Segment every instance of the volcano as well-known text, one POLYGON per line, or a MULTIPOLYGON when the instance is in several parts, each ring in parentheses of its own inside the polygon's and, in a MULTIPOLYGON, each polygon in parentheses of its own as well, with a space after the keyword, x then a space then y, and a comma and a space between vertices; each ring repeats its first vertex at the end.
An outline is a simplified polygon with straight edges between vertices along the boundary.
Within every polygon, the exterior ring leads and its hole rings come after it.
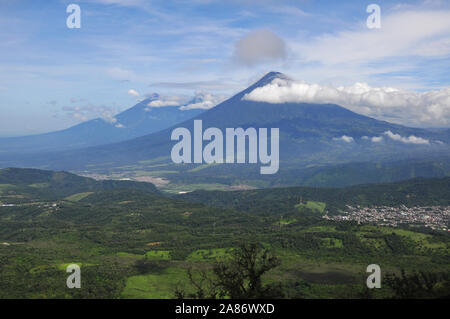
MULTIPOLYGON (((171 138, 171 131, 180 126, 192 131, 194 120, 202 120, 204 128, 213 127, 221 129, 241 127, 245 129, 249 127, 258 128, 279 128, 280 167, 279 172, 282 176, 290 176, 292 172, 317 167, 344 165, 352 163, 366 163, 405 162, 429 160, 450 156, 450 136, 447 131, 436 132, 394 124, 358 114, 336 104, 290 103, 271 103, 243 100, 244 95, 277 79, 290 79, 280 72, 270 72, 254 84, 211 109, 169 128, 147 135, 117 143, 64 152, 44 153, 30 157, 17 157, 13 159, 0 160, 0 165, 18 165, 42 168, 63 169, 75 171, 92 169, 101 170, 110 170, 116 167, 132 166, 145 162, 151 162, 177 170, 194 169, 189 165, 184 167, 180 164, 174 166, 170 159, 171 149, 175 143, 171 138), (411 136, 419 138, 425 143, 404 143, 401 138, 411 136)), ((255 173, 256 168, 249 166, 221 164, 202 169, 201 174, 206 180, 208 176, 237 177, 255 173)), ((273 175, 273 179, 280 178, 273 175)))
POLYGON ((152 97, 144 99, 132 107, 114 116, 114 121, 108 121, 101 118, 97 118, 84 122, 63 130, 41 134, 20 137, 0 138, 0 153, 9 154, 18 154, 42 152, 51 152, 82 148, 123 141, 159 131, 180 122, 198 115, 203 111, 198 109, 180 110, 178 106, 171 106, 155 108, 149 107, 148 104, 159 97, 156 93, 152 97))

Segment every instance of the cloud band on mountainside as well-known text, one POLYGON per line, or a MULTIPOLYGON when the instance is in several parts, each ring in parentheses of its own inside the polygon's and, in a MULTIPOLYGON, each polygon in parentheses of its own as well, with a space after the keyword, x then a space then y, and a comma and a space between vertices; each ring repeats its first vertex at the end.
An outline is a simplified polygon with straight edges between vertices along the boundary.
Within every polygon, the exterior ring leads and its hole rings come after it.
POLYGON ((427 139, 421 138, 422 137, 417 137, 413 135, 411 135, 408 137, 404 137, 398 134, 392 133, 391 131, 387 131, 383 133, 390 138, 390 139, 401 142, 407 144, 428 144, 431 142, 427 139))
POLYGON ((417 92, 402 90, 390 87, 372 87, 365 83, 356 83, 351 86, 343 87, 334 87, 326 85, 310 84, 303 81, 296 81, 277 78, 267 85, 255 89, 242 98, 246 100, 273 103, 333 103, 341 105, 357 113, 383 120, 410 126, 448 126, 450 122, 450 88, 444 88, 440 90, 424 92, 417 92))
POLYGON ((98 106, 90 104, 86 104, 86 105, 66 106, 61 109, 69 115, 69 117, 81 122, 84 122, 98 117, 110 124, 118 128, 124 128, 123 124, 117 122, 117 118, 114 116, 120 111, 118 108, 105 106, 98 106))
MULTIPOLYGON (((399 142, 406 144, 424 144, 428 145, 430 144, 430 140, 412 135, 411 135, 407 137, 402 136, 389 130, 390 131, 385 131, 383 134, 390 139, 399 142)), ((376 143, 380 142, 384 140, 383 136, 375 136, 371 137, 367 136, 362 136, 363 141, 364 140, 369 140, 375 143, 376 143)), ((439 144, 443 144, 443 142, 441 141, 434 141, 439 144)))
POLYGON ((182 96, 159 96, 159 98, 154 100, 149 103, 146 109, 148 111, 154 107, 179 106, 179 110, 202 109, 209 109, 215 106, 223 101, 227 97, 220 95, 215 95, 210 93, 204 92, 196 92, 194 97, 182 96))

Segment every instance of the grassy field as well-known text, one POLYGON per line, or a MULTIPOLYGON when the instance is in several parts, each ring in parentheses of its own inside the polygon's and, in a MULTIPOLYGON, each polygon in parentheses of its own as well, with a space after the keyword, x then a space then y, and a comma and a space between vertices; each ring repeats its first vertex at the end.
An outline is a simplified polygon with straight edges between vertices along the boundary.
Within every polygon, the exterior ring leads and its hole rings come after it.
POLYGON ((342 240, 335 238, 322 238, 322 243, 324 247, 329 248, 344 248, 342 240))
POLYGON ((10 189, 14 189, 15 187, 14 185, 8 184, 0 184, 0 194, 10 189))
POLYGON ((49 183, 36 183, 32 184, 28 185, 28 186, 36 188, 44 188, 49 186, 49 183))
POLYGON ((230 186, 229 185, 221 184, 191 184, 187 185, 183 184, 176 184, 170 183, 160 189, 163 191, 169 193, 177 194, 181 192, 189 192, 197 190, 229 190, 230 186))
POLYGON ((332 226, 325 225, 321 226, 312 226, 307 228, 302 231, 304 232, 337 232, 336 227, 332 226))
POLYGON ((211 164, 206 164, 200 165, 192 169, 191 169, 187 171, 191 173, 193 172, 197 172, 202 170, 206 168, 218 165, 221 165, 217 163, 213 163, 211 164))
POLYGON ((66 271, 66 270, 68 266, 73 264, 78 265, 80 268, 85 267, 92 266, 95 264, 89 263, 76 262, 72 262, 70 263, 66 263, 58 264, 56 265, 57 269, 61 270, 66 271))
POLYGON ((170 251, 164 250, 153 250, 151 251, 146 252, 144 256, 149 259, 160 260, 171 260, 170 251))
POLYGON ((65 200, 75 202, 77 202, 90 195, 94 193, 92 192, 82 192, 84 193, 80 193, 74 194, 65 198, 65 200))
POLYGON ((234 248, 217 248, 213 249, 203 249, 197 250, 191 253, 186 259, 188 261, 212 261, 219 260, 225 258, 229 256, 233 249, 234 248))
POLYGON ((117 251, 116 256, 123 258, 138 259, 144 258, 144 256, 142 255, 135 254, 127 252, 118 252, 117 251))
POLYGON ((120 296, 123 298, 156 299, 174 298, 174 292, 178 286, 185 286, 189 289, 185 268, 173 267, 169 267, 159 273, 133 276, 127 279, 125 288, 120 296))
POLYGON ((419 247, 433 249, 440 249, 444 250, 448 247, 444 244, 446 243, 438 242, 433 242, 431 235, 413 231, 405 229, 401 229, 389 227, 383 227, 369 226, 370 225, 361 227, 363 234, 381 233, 386 235, 391 234, 395 234, 403 237, 413 241, 415 245, 419 247), (365 230, 369 231, 366 233, 365 230))
MULTIPOLYGON (((320 298, 345 298, 357 292, 366 278, 366 263, 355 263, 351 264, 316 260, 286 249, 278 249, 274 252, 281 260, 281 266, 271 271, 263 277, 263 283, 281 283, 286 287, 296 287, 291 291, 286 289, 287 297, 320 298), (293 290, 301 288, 301 296, 293 290)), ((188 264, 172 263, 172 266, 143 275, 132 276, 127 279, 125 288, 121 294, 121 298, 133 298, 156 299, 173 298, 176 288, 181 288, 186 292, 193 292, 187 276, 187 267, 193 267, 194 277, 199 275, 196 270, 199 266, 227 256, 230 249, 211 249, 209 250, 197 250, 187 257, 188 264)), ((328 238, 329 242, 334 241, 333 246, 327 248, 341 248, 342 242, 328 238)), ((384 271, 396 271, 395 267, 383 266, 384 271)), ((376 294, 382 296, 386 289, 382 289, 376 294)))
POLYGON ((298 220, 294 218, 289 219, 283 218, 280 220, 280 224, 283 225, 288 225, 296 222, 298 220))
POLYGON ((294 206, 301 211, 302 209, 307 208, 311 210, 316 211, 321 214, 323 213, 326 207, 326 204, 322 202, 312 201, 308 201, 305 203, 301 203, 294 206))

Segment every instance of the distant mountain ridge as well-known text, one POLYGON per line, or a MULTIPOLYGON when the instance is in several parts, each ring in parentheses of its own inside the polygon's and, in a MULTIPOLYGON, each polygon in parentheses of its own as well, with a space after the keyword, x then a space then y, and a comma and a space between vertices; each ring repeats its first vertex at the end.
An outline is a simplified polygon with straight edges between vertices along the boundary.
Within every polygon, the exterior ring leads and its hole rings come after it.
POLYGON ((95 119, 84 122, 63 130, 35 135, 16 137, 0 138, 0 154, 17 154, 41 152, 51 152, 82 148, 118 142, 134 138, 162 130, 172 125, 195 116, 204 111, 199 109, 180 110, 178 106, 170 106, 154 108, 147 105, 151 102, 159 97, 155 94, 150 98, 145 99, 128 109, 115 116, 116 122, 110 123, 100 118, 95 119))
POLYGON ((442 178, 420 178, 410 179, 398 182, 377 184, 360 184, 353 186, 339 188, 319 187, 293 187, 249 190, 228 192, 220 191, 210 191, 200 190, 185 194, 177 195, 176 198, 192 202, 201 203, 209 206, 234 209, 262 215, 282 212, 286 214, 297 209, 296 207, 302 199, 318 201, 327 203, 327 210, 331 213, 336 213, 340 210, 345 210, 347 205, 376 206, 397 206, 404 205, 408 207, 419 206, 450 206, 450 177, 442 178))
MULTIPOLYGON (((118 189, 133 189, 140 190, 152 193, 159 193, 155 186, 150 183, 138 182, 122 180, 111 180, 97 181, 93 179, 76 175, 68 172, 60 171, 53 171, 23 168, 6 168, 0 170, 0 185, 4 185, 3 189, 12 194, 14 199, 14 195, 17 191, 34 196, 55 199, 61 199, 67 196, 79 193, 118 189)), ((0 193, 3 191, 0 187, 0 193)))
MULTIPOLYGON (((192 178, 199 183, 209 182, 213 177, 225 179, 232 177, 237 181, 242 178, 254 180, 264 178, 257 174, 257 165, 234 165, 228 164, 216 165, 197 171, 185 171, 194 167, 190 165, 174 165, 170 158, 171 147, 176 143, 170 139, 171 131, 177 127, 185 127, 192 132, 194 119, 203 120, 203 128, 216 127, 221 129, 242 127, 269 128, 280 128, 280 171, 273 176, 265 177, 276 181, 275 185, 285 185, 284 176, 289 180, 300 170, 318 167, 332 166, 355 163, 382 163, 407 161, 419 159, 431 167, 435 165, 434 159, 450 158, 450 135, 448 130, 436 132, 423 129, 407 127, 378 120, 355 113, 341 106, 334 104, 289 103, 275 104, 243 100, 243 96, 256 88, 271 83, 275 78, 288 78, 279 72, 270 72, 254 84, 213 108, 164 130, 122 142, 71 151, 36 155, 28 157, 4 157, 0 155, 0 166, 28 166, 55 169, 108 171, 117 167, 131 167, 141 162, 153 162, 167 170, 181 173, 166 175, 173 180, 192 178), (427 140, 428 144, 405 143, 404 139, 412 135, 427 140), (390 132, 399 136, 396 141, 385 133, 390 132), (375 143, 370 138, 383 136, 382 141, 375 143), (349 138, 342 139, 343 135, 349 138)), ((447 169, 439 169, 440 174, 427 168, 423 172, 433 172, 433 177, 446 176, 447 169)), ((371 172, 372 176, 376 176, 376 164, 371 172)), ((329 181, 333 185, 342 185, 334 181, 329 181)), ((345 170, 351 176, 351 167, 345 170)), ((418 176, 413 174, 407 178, 418 176)), ((391 180, 384 177, 385 182, 391 180)))

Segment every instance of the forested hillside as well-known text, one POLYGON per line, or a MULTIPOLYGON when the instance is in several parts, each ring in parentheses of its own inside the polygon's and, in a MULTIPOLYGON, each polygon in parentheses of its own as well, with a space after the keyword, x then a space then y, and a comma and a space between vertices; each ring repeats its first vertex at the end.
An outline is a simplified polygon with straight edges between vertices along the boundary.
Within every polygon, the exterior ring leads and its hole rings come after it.
POLYGON ((298 187, 264 189, 228 192, 216 191, 196 191, 178 196, 178 198, 190 201, 203 203, 211 206, 224 207, 262 214, 276 213, 296 210, 295 206, 303 200, 317 201, 326 203, 329 213, 335 213, 347 205, 378 206, 382 205, 389 206, 397 206, 401 205, 410 206, 450 205, 450 178, 424 179, 420 178, 394 183, 360 185, 342 188, 298 187))
MULTIPOLYGON (((448 179, 417 180, 385 185, 370 185, 340 189, 291 188, 237 192, 196 192, 182 197, 192 200, 203 200, 211 205, 196 203, 155 193, 151 183, 146 190, 140 183, 124 183, 120 181, 105 184, 59 172, 12 169, 1 172, 1 181, 0 194, 0 298, 174 298, 177 289, 193 292, 187 271, 209 271, 216 261, 227 259, 234 250, 244 243, 256 242, 268 249, 280 260, 280 264, 262 277, 264 283, 273 283, 281 287, 279 298, 365 298, 366 266, 372 263, 379 263, 384 273, 423 271, 434 273, 449 273, 449 232, 420 228, 378 226, 369 223, 339 222, 323 219, 323 210, 337 207, 348 200, 369 204, 392 204, 401 199, 406 204, 430 203, 448 205, 448 179), (73 262, 81 266, 83 289, 67 289, 65 268, 73 262), (61 187, 61 194, 69 196, 54 198, 47 194, 53 188, 61 187), (36 193, 28 193, 40 183, 49 183, 42 187, 43 197, 36 193)), ((395 292, 384 286, 369 296, 377 298, 391 298, 395 292)))

